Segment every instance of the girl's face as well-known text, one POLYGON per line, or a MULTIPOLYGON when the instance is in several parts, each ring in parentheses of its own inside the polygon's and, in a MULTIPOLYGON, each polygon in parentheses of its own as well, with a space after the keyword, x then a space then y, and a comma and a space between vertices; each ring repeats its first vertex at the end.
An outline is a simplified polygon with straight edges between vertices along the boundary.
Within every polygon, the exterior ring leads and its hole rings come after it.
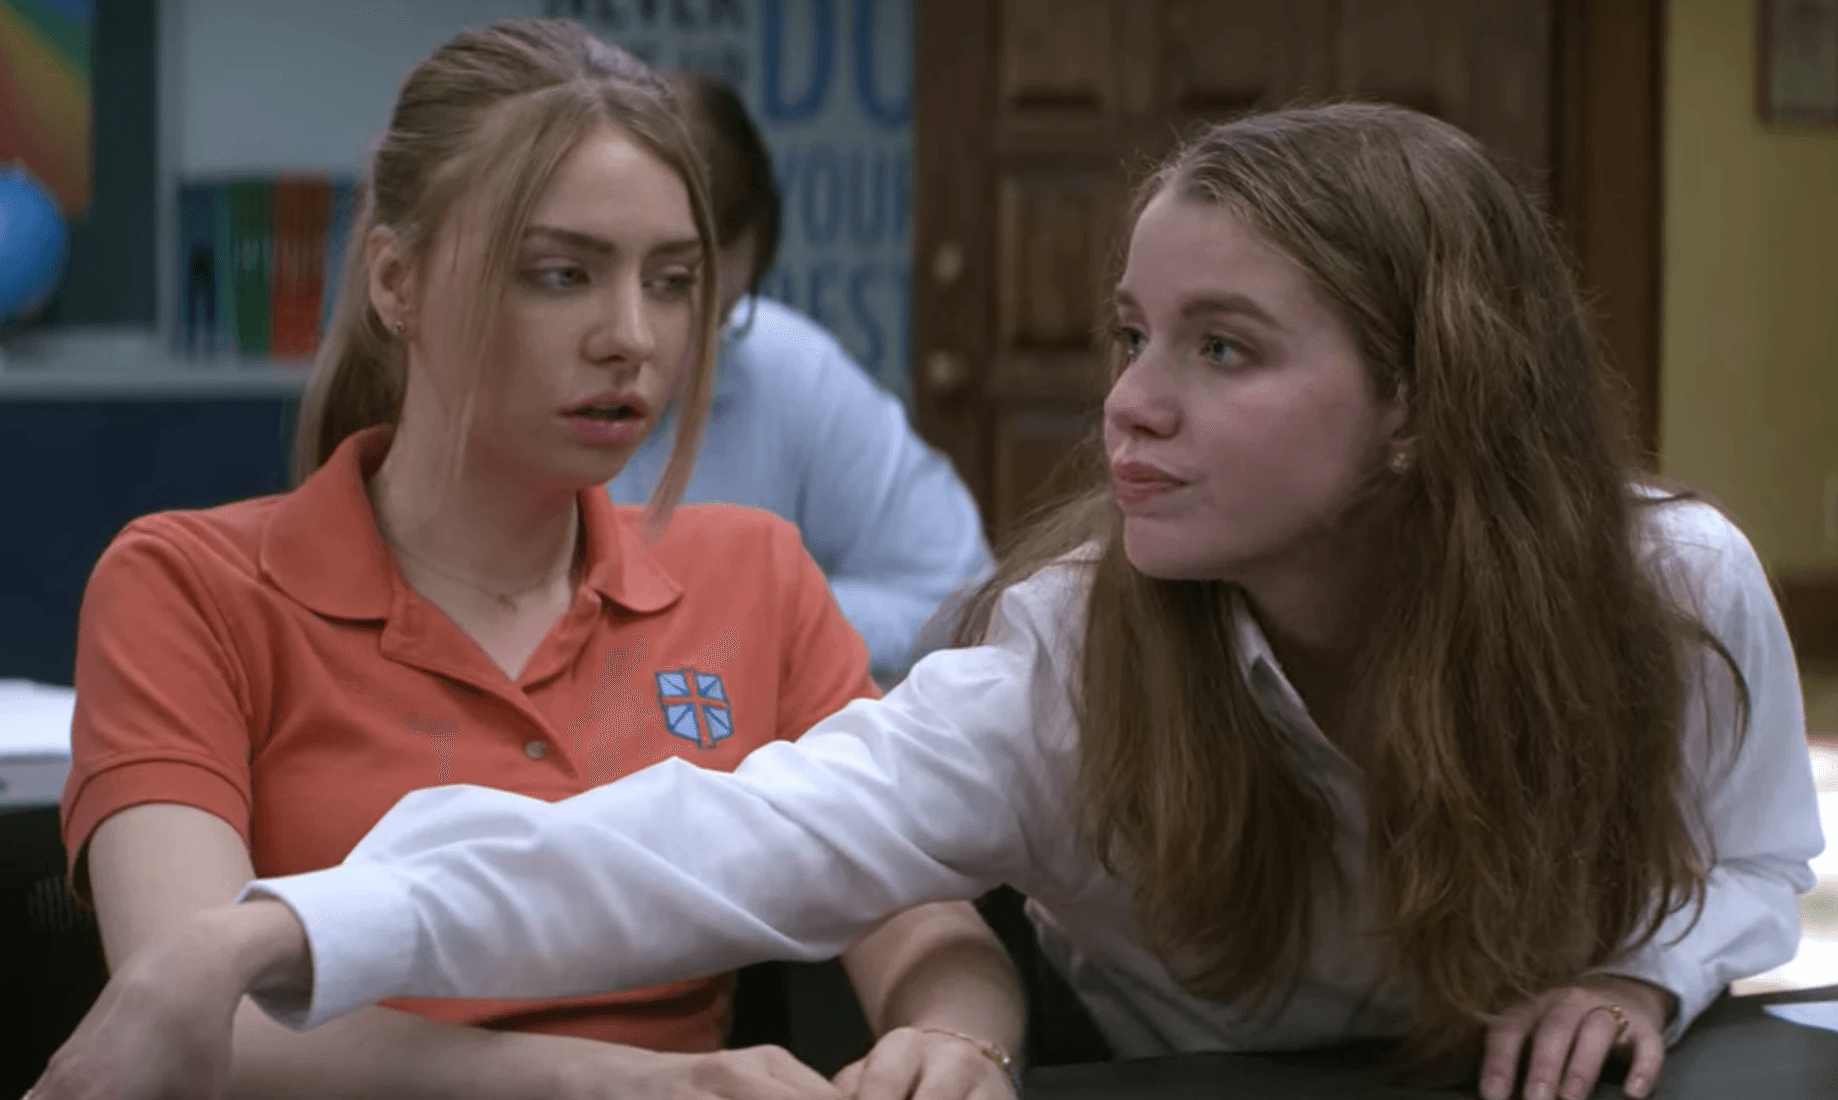
POLYGON ((1294 562, 1333 527, 1384 461, 1389 442, 1404 424, 1402 407, 1378 400, 1353 336, 1301 266, 1221 207, 1189 199, 1170 188, 1151 200, 1135 227, 1117 297, 1117 337, 1126 365, 1105 402, 1104 435, 1129 559, 1141 572, 1159 578, 1245 580, 1261 570, 1294 562))
MULTIPOLYGON (((563 162, 535 209, 517 254, 514 281, 491 351, 477 380, 468 458, 537 487, 578 488, 601 483, 616 475, 658 419, 689 363, 696 322, 701 247, 685 184, 673 169, 616 128, 603 127, 583 140, 563 162)), ((448 395, 462 392, 465 383, 454 377, 471 349, 460 347, 473 294, 455 280, 458 234, 451 234, 430 265, 416 333, 427 369, 448 395)))

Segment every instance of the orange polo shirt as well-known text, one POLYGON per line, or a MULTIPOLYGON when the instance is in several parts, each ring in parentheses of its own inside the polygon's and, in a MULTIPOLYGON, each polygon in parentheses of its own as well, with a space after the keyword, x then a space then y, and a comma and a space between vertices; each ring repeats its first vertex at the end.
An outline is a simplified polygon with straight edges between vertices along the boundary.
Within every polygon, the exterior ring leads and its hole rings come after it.
MULTIPOLYGON (((656 544, 642 541, 643 510, 613 505, 598 488, 579 494, 585 572, 571 605, 514 683, 445 614, 405 584, 378 532, 363 483, 386 451, 388 431, 374 428, 350 438, 296 491, 203 510, 159 513, 131 522, 100 557, 87 586, 79 626, 72 766, 62 805, 63 835, 77 889, 86 890, 83 849, 99 822, 130 805, 157 802, 191 805, 228 821, 248 845, 257 876, 280 876, 335 865, 402 795, 417 788, 465 782, 559 800, 671 756, 725 771, 768 740, 795 737, 854 698, 874 695, 864 645, 838 609, 794 527, 764 512, 724 505, 682 507, 656 544)), ((722 1046, 733 982, 723 976, 565 1001, 402 1000, 393 1006, 442 1021, 585 1036, 662 1050, 709 1051, 722 1046)))

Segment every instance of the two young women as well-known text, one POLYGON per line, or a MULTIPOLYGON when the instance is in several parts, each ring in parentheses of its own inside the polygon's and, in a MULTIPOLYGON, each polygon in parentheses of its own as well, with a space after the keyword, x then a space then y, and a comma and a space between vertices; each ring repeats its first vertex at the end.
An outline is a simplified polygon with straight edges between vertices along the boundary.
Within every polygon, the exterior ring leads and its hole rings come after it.
MULTIPOLYGON (((48 1099, 206 1094, 225 1069, 227 1015, 245 994, 309 1036, 384 996, 564 996, 689 977, 765 957, 826 957, 908 908, 1010 883, 1027 894, 1042 941, 1121 1056, 1204 1050, 1296 1050, 1359 1039, 1396 1039, 1403 1067, 1477 1084, 1486 1098, 1586 1096, 1613 1053, 1627 1058, 1626 1093, 1651 1090, 1670 1044, 1729 982, 1789 958, 1820 835, 1793 656, 1764 574, 1744 536, 1713 507, 1648 486, 1628 460, 1585 311, 1549 224, 1469 137, 1400 108, 1342 105, 1254 116, 1210 129, 1175 155, 1141 192, 1116 301, 1116 374, 1103 411, 1108 477, 1045 523, 969 606, 958 648, 927 656, 885 700, 857 699, 798 739, 765 744, 729 773, 669 762, 555 802, 473 785, 418 791, 397 802, 338 867, 253 882, 236 903, 191 917, 130 959, 37 1088, 48 1099)), ((964 1095, 926 1072, 916 1096, 964 1095)))

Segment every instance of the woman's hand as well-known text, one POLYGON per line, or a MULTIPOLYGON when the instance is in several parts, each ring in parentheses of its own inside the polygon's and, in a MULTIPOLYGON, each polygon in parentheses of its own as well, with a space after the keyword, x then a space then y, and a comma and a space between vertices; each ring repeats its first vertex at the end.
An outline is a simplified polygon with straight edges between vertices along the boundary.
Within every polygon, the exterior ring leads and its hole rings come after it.
POLYGON ((308 957, 303 931, 289 909, 277 902, 263 901, 200 912, 171 934, 145 944, 118 969, 78 1027, 54 1055, 27 1097, 33 1100, 215 1100, 222 1095, 229 1081, 233 1019, 243 996, 251 987, 297 989, 307 983, 308 957))
POLYGON ((553 1100, 844 1100, 838 1089, 781 1047, 764 1046, 702 1054, 663 1053, 582 1041, 578 1048, 582 1054, 560 1066, 553 1100))
POLYGON ((197 930, 188 929, 184 934, 146 946, 117 971, 73 1033, 47 1063, 46 1069, 26 1096, 32 1100, 211 1100, 222 1095, 229 1081, 233 1017, 243 992, 241 977, 222 952, 212 952, 197 930))
POLYGON ((1480 1076, 1484 1100, 1508 1100, 1525 1045, 1531 1043, 1522 1096, 1527 1100, 1581 1100, 1593 1089, 1610 1052, 1632 1059, 1623 1090, 1626 1097, 1645 1097, 1658 1077, 1665 1055, 1664 1028, 1672 1010, 1672 995, 1643 981, 1611 976, 1592 976, 1575 985, 1548 992, 1512 1008, 1488 1029, 1480 1076))
POLYGON ((863 1059, 843 1069, 834 1080, 843 1095, 851 1100, 976 1100, 1014 1100, 1014 1090, 1006 1070, 969 1039, 938 1031, 909 1027, 888 1031, 863 1059))

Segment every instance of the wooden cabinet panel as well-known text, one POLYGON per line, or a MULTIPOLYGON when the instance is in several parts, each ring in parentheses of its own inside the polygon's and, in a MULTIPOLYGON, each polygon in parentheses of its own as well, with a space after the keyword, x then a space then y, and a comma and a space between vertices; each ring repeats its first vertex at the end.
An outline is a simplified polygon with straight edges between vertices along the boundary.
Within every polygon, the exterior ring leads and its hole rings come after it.
POLYGON ((1514 160, 1527 172, 1529 181, 1545 189, 1553 163, 1557 74, 1554 61, 1556 20, 1555 3, 1527 3, 1522 0, 1475 0, 1476 24, 1469 41, 1476 76, 1464 128, 1495 150, 1514 160))
POLYGON ((1118 69, 1111 0, 1001 0, 998 37, 1000 53, 1000 95, 1004 112, 1019 121, 1088 120, 1116 114, 1118 69))
POLYGON ((1460 125, 1466 114, 1470 80, 1469 57, 1466 49, 1472 8, 1468 0, 1341 0, 1341 13, 1330 48, 1334 57, 1337 92, 1378 98, 1417 109, 1460 125))
POLYGON ((1077 472, 1090 469, 1069 461, 1092 431, 1103 392, 1103 362, 1097 338, 1108 311, 1108 282, 1113 276, 1111 258, 1124 197, 1119 173, 1048 164, 1028 170, 1000 171, 997 226, 997 341, 982 392, 993 417, 992 462, 994 478, 989 509, 992 528, 1002 534, 1029 512, 1077 487, 1077 472))
POLYGON ((1063 349, 1088 347, 1102 311, 1102 285, 1108 270, 1122 192, 1115 178, 1068 171, 1013 172, 1001 180, 997 239, 998 267, 998 347, 1002 349, 1063 349))
POLYGON ((1286 3, 1270 3, 1265 0, 1159 0, 1162 54, 1158 68, 1164 75, 1163 108, 1180 123, 1234 115, 1257 106, 1277 106, 1307 94, 1321 95, 1329 91, 1329 59, 1325 50, 1330 0, 1292 0, 1286 3))
POLYGON ((1459 126, 1495 150, 1538 172, 1548 165, 1552 99, 1550 45, 1553 14, 1550 4, 1513 0, 1342 0, 1331 47, 1335 66, 1335 89, 1339 94, 1375 98, 1415 108, 1459 126))
POLYGON ((1100 448, 1093 445, 1098 421, 1095 409, 1044 406, 1020 410, 998 417, 996 426, 994 506, 992 519, 998 529, 1005 532, 1037 510, 1089 485, 1091 474, 1100 468, 1100 448))

